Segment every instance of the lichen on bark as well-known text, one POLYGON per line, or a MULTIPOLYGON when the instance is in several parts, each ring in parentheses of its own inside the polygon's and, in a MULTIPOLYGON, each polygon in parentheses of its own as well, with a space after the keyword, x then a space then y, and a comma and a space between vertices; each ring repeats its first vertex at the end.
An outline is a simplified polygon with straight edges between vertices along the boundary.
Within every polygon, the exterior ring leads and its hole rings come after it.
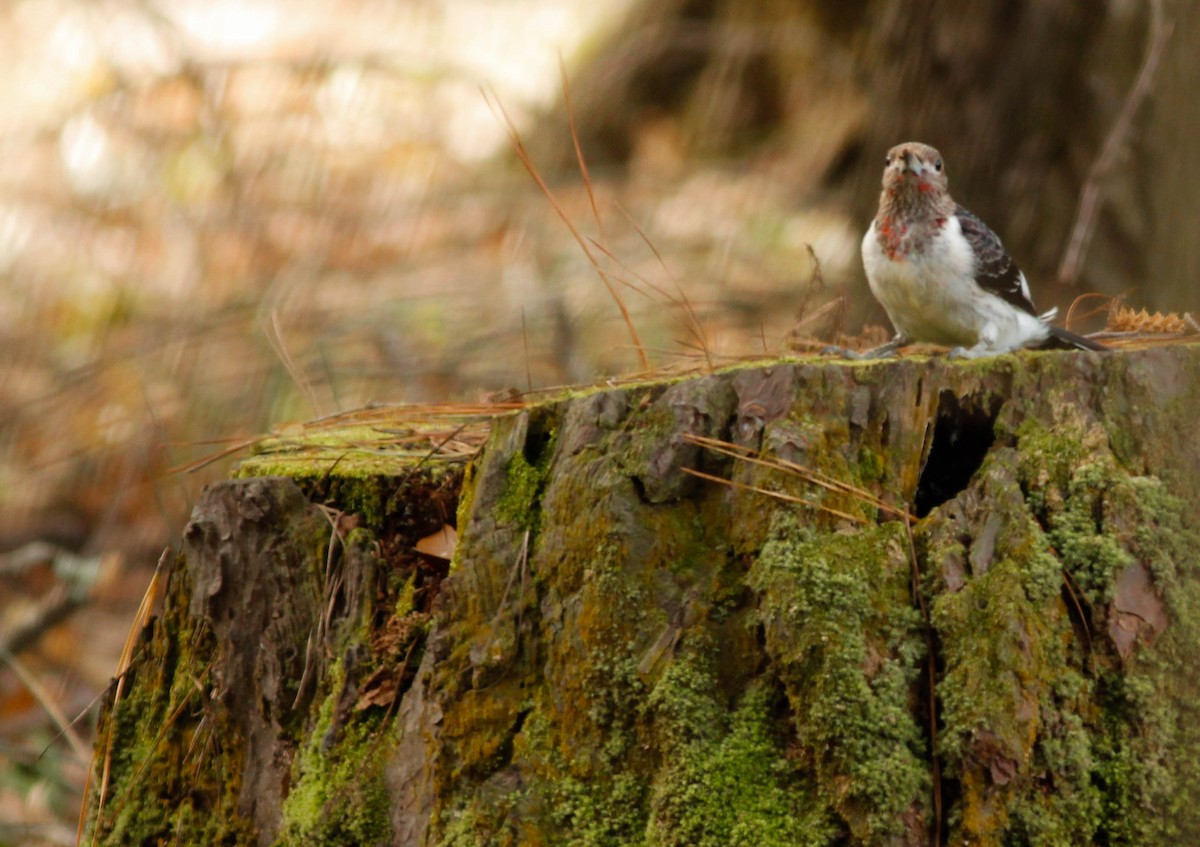
MULTIPOLYGON (((1200 693, 1190 669, 1200 650, 1200 440, 1181 438, 1200 404, 1200 348, 1181 347, 1116 354, 1028 353, 963 363, 918 359, 851 365, 814 360, 748 365, 711 375, 581 393, 499 418, 458 499, 437 468, 416 487, 397 492, 388 480, 415 480, 409 469, 322 467, 304 478, 306 495, 362 509, 357 565, 342 588, 326 578, 327 522, 300 549, 327 631, 319 672, 304 683, 298 711, 280 722, 279 749, 287 753, 273 833, 252 816, 231 816, 223 843, 329 843, 347 835, 413 847, 497 845, 918 845, 932 842, 990 845, 1180 844, 1200 840, 1200 693), (459 542, 450 573, 417 569, 407 551, 430 523, 456 517, 459 542), (701 446, 713 437, 768 463, 756 465, 701 446), (778 461, 820 473, 849 487, 823 487, 778 461), (330 806, 351 799, 371 814, 339 819, 330 806), (920 512, 909 531, 898 511, 920 512), (700 480, 689 468, 731 484, 700 480)), ((170 689, 179 695, 152 708, 119 706, 110 721, 126 738, 153 749, 158 722, 190 732, 187 720, 166 718, 196 674, 156 676, 149 657, 134 667, 130 704, 170 689)), ((225 660, 191 604, 190 559, 146 648, 150 658, 194 642, 193 670, 225 660)), ((219 783, 235 807, 247 751, 237 724, 227 724, 223 756, 201 764, 189 784, 180 767, 155 802, 174 797, 219 783)), ((127 757, 113 771, 124 792, 144 790, 127 757)), ((132 805, 138 825, 162 820, 132 805)))

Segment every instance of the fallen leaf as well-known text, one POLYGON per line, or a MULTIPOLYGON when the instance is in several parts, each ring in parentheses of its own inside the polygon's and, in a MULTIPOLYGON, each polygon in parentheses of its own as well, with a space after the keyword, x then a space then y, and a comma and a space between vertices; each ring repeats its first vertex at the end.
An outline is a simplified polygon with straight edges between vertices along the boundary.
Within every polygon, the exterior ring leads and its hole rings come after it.
POLYGON ((395 700, 398 690, 398 682, 394 674, 394 669, 380 666, 363 684, 362 690, 354 706, 354 711, 358 712, 375 706, 390 707, 395 700))
POLYGON ((447 523, 442 528, 418 541, 414 546, 417 552, 437 558, 448 560, 452 559, 457 543, 456 529, 447 523))

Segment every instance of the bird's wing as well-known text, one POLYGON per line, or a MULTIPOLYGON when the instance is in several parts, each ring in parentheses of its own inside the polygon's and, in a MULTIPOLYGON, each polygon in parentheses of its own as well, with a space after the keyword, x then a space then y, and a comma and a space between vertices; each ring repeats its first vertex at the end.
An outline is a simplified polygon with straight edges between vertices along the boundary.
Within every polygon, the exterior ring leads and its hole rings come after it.
POLYGON ((1037 314, 1032 301, 1028 285, 1024 275, 1006 251, 997 235, 981 220, 959 204, 955 213, 959 221, 963 235, 969 244, 976 258, 975 281, 980 287, 1029 314, 1037 314))

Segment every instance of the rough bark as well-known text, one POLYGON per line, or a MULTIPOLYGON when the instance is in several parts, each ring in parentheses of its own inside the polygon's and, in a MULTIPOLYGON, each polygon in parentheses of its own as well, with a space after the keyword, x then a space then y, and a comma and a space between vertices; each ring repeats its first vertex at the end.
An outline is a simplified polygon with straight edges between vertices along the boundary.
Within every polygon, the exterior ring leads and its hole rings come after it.
MULTIPOLYGON (((913 359, 857 365, 808 360, 741 367, 716 374, 584 393, 497 419, 486 447, 465 477, 449 468, 325 464, 213 487, 198 506, 160 618, 147 631, 123 699, 104 714, 99 749, 112 749, 111 776, 97 843, 259 844, 870 845, 1176 845, 1200 838, 1200 696, 1193 668, 1200 646, 1200 441, 1191 435, 1200 401, 1200 346, 1112 354, 1030 353, 971 362, 913 359), (449 573, 410 548, 457 511, 459 541, 449 573), (805 472, 729 458, 685 439, 685 434, 721 439, 805 472), (340 543, 312 499, 359 515, 339 521, 340 543), (814 486, 813 471, 858 490, 814 486), (788 501, 736 486, 752 486, 814 503, 788 501), (911 535, 895 509, 917 512, 911 535), (736 485, 699 479, 689 467, 736 485)), ((280 470, 270 454, 247 463, 246 475, 280 470)))
MULTIPOLYGON (((1191 142, 1200 132, 1200 109, 1196 108, 1192 97, 1194 81, 1200 74, 1200 7, 1192 0, 1172 0, 1166 3, 1166 15, 1173 25, 1143 132, 1137 134, 1132 156, 1122 164, 1118 178, 1128 185, 1128 193, 1140 199, 1148 207, 1144 215, 1135 215, 1127 231, 1133 236, 1147 234, 1145 279, 1154 301, 1163 309, 1196 311, 1197 305, 1194 283, 1171 284, 1159 281, 1193 281, 1200 278, 1200 245, 1189 234, 1187 222, 1195 218, 1200 190, 1200 150, 1191 142)), ((1105 262, 1110 255, 1098 255, 1093 266, 1105 262)))

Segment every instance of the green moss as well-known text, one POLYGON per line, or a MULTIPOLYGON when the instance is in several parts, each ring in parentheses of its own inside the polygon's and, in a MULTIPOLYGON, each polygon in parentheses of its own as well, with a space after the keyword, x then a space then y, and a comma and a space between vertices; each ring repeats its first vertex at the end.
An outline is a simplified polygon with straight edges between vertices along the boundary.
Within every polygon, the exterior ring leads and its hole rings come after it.
POLYGON ((547 793, 550 804, 549 817, 561 833, 553 842, 564 847, 635 847, 643 842, 641 836, 645 820, 646 780, 633 773, 624 772, 602 780, 583 780, 568 776, 555 783, 547 793))
MULTIPOLYGON (((1125 665, 1125 673, 1110 682, 1110 701, 1127 725, 1112 735, 1113 762, 1125 781, 1115 780, 1131 801, 1125 815, 1109 817, 1108 826, 1129 844, 1137 843, 1138 831, 1155 833, 1160 843, 1179 843, 1184 834, 1200 831, 1200 809, 1194 801, 1200 794, 1200 682, 1193 671, 1195 659, 1200 653, 1200 532, 1186 520, 1187 505, 1169 494, 1159 480, 1146 476, 1125 479, 1128 490, 1121 506, 1132 511, 1135 520, 1112 529, 1124 538, 1133 557, 1148 568, 1169 615, 1169 626, 1148 645, 1143 644, 1125 665)), ((1114 524, 1120 511, 1106 513, 1114 524)))
MULTIPOLYGON (((1130 552, 1122 546, 1121 540, 1104 525, 1104 498, 1130 492, 1116 480, 1113 465, 1109 459, 1078 466, 1071 475, 1063 508, 1053 511, 1050 517, 1050 537, 1063 563, 1090 602, 1100 604, 1111 602, 1115 577, 1134 560, 1130 552)), ((1124 508, 1136 510, 1136 503, 1125 497, 1124 508)))
POLYGON ((951 837, 983 845, 1017 844, 1030 845, 1090 844, 1103 816, 1104 795, 1094 776, 1097 765, 1094 743, 1095 691, 1063 597, 1063 566, 1039 520, 1052 525, 1070 504, 1071 482, 1089 445, 1077 435, 1061 445, 1054 436, 1027 423, 1021 427, 1017 450, 1002 447, 990 453, 977 475, 976 495, 988 508, 982 515, 965 506, 935 510, 921 527, 921 541, 935 569, 954 558, 955 537, 990 538, 988 550, 963 550, 957 555, 963 584, 940 585, 931 573, 931 613, 945 668, 937 687, 943 727, 939 747, 945 769, 959 781, 961 798, 951 817, 951 837))
POLYGON ((392 610, 392 614, 394 618, 402 618, 415 610, 414 600, 415 588, 415 578, 409 576, 404 582, 397 593, 397 597, 392 610))
POLYGON ((518 449, 511 458, 506 467, 504 490, 495 507, 495 513, 498 519, 506 523, 536 532, 538 521, 538 504, 545 486, 548 469, 553 457, 555 437, 551 432, 547 442, 538 453, 535 463, 531 465, 524 452, 518 449))
POLYGON ((465 466, 462 480, 459 487, 459 496, 455 519, 455 525, 461 530, 465 530, 474 500, 479 471, 479 456, 465 466))
MULTIPOLYGON (((311 499, 360 517, 366 526, 379 531, 412 504, 397 499, 397 490, 403 488, 409 497, 413 489, 423 486, 430 490, 446 486, 458 490, 465 463, 445 460, 430 454, 428 446, 414 451, 406 441, 397 444, 393 434, 376 426, 353 425, 307 429, 298 434, 265 439, 254 446, 255 454, 241 461, 233 473, 236 478, 279 476, 292 478, 311 499)), ((439 433, 430 424, 405 422, 405 429, 430 429, 432 439, 439 433)))
MULTIPOLYGON (((1096 444, 1086 444, 1082 436, 1083 421, 1075 419, 1055 433, 1037 418, 1029 417, 1020 424, 1013 435, 1018 444, 1021 478, 1029 506, 1038 516, 1044 516, 1048 508, 1060 503, 1073 469, 1096 444)), ((1008 434, 1001 430, 1000 435, 1008 434)))
POLYGON ((713 671, 702 656, 690 656, 674 663, 660 680, 647 701, 662 748, 663 764, 653 786, 645 843, 651 847, 818 847, 835 844, 840 828, 818 804, 795 762, 786 758, 773 716, 776 696, 763 684, 749 687, 732 713, 727 711, 713 671))
MULTIPOLYGON (((425 445, 413 450, 409 441, 397 441, 394 434, 377 425, 352 425, 298 427, 294 433, 267 438, 255 443, 252 455, 239 462, 236 472, 237 477, 284 476, 299 479, 333 475, 349 478, 365 479, 374 476, 394 475, 398 468, 409 467, 423 462, 429 464, 429 448, 425 445)), ((416 421, 399 421, 406 430, 427 430, 436 435, 442 427, 416 421)))
MULTIPOLYGON (((125 681, 124 697, 102 717, 98 742, 110 757, 105 763, 111 776, 102 813, 90 807, 85 842, 106 845, 169 843, 188 845, 242 845, 253 841, 254 826, 237 811, 244 748, 222 709, 203 703, 201 687, 206 679, 206 659, 216 647, 210 633, 183 613, 191 590, 181 558, 171 582, 164 618, 154 622, 154 637, 145 643, 125 681)), ((97 756, 92 786, 101 784, 101 756, 97 756)))
POLYGON ((1182 506, 1157 479, 1132 475, 1118 464, 1104 428, 1085 422, 1068 404, 1057 404, 1053 423, 1027 419, 1016 429, 1016 450, 1000 449, 990 454, 973 483, 990 512, 977 516, 966 507, 937 509, 921 528, 932 565, 956 561, 965 568, 971 551, 955 547, 955 537, 981 538, 983 522, 998 519, 993 555, 970 563, 961 586, 950 589, 927 581, 945 669, 938 686, 943 728, 940 748, 946 773, 956 775, 962 796, 951 818, 951 837, 982 845, 1105 845, 1167 844, 1198 827, 1195 806, 1178 798, 1197 795, 1197 686, 1188 668, 1200 649, 1200 608, 1196 534, 1185 526, 1182 506), (1120 657, 1110 637, 1118 580, 1131 567, 1146 567, 1171 620, 1164 632, 1143 631, 1129 656, 1120 657))
MULTIPOLYGON (((803 496, 864 519, 865 525, 689 479, 646 503, 647 467, 672 486, 675 421, 670 403, 655 404, 668 382, 626 387, 608 422, 571 432, 573 448, 555 456, 553 433, 561 407, 529 412, 532 436, 512 451, 520 426, 497 428, 494 459, 468 471, 459 510, 463 557, 436 613, 440 651, 424 693, 442 712, 430 774, 434 818, 428 841, 447 847, 502 845, 881 844, 924 843, 933 825, 929 710, 936 709, 949 842, 999 847, 1189 843, 1198 826, 1200 694, 1189 666, 1200 653, 1197 542, 1185 508, 1158 479, 1121 465, 1119 456, 1139 457, 1138 432, 1113 419, 1091 424, 1096 405, 1055 394, 1062 358, 1023 354, 976 361, 839 364, 808 359, 792 378, 807 380, 788 414, 764 424, 762 448, 902 503, 916 484, 925 407, 871 393, 870 404, 850 404, 850 392, 881 382, 1005 398, 996 444, 963 495, 937 510, 919 528, 922 586, 936 632, 938 699, 928 703, 926 625, 914 606, 905 530, 853 495, 827 492, 794 475, 703 454, 703 467, 736 480, 803 496), (1146 567, 1171 620, 1165 631, 1142 633, 1130 656, 1119 656, 1109 637, 1118 580, 1132 566, 1146 567), (473 508, 482 532, 467 532, 465 516, 473 508), (875 420, 880 408, 892 415, 889 428, 875 420)), ((386 820, 352 811, 388 805, 382 792, 383 709, 347 717, 331 691, 297 756, 283 844, 387 841, 386 820)), ((324 501, 363 515, 372 531, 404 516, 390 485, 409 459, 390 449, 368 450, 361 432, 317 457, 305 448, 254 457, 242 473, 288 472, 324 501)), ((236 805, 241 750, 202 773, 202 802, 179 804, 179 765, 148 764, 143 778, 175 783, 152 798, 169 813, 114 803, 127 843, 154 843, 206 823, 216 844, 238 842, 236 815, 221 814, 222 831, 201 812, 236 805)), ((193 729, 167 719, 190 695, 203 664, 180 647, 179 677, 162 676, 159 700, 130 702, 154 726, 193 729)), ((383 616, 410 612, 415 579, 397 569, 373 601, 383 616)), ((152 755, 154 739, 129 736, 128 757, 152 755)), ((366 615, 334 633, 361 644, 366 615)))
MULTIPOLYGON (((644 827, 648 777, 643 765, 647 755, 639 743, 638 719, 646 688, 638 673, 638 655, 650 645, 645 630, 656 631, 662 621, 646 622, 647 587, 656 577, 653 569, 629 562, 623 550, 614 544, 587 547, 591 530, 605 535, 595 521, 580 520, 580 534, 542 542, 581 544, 586 551, 571 563, 588 573, 577 581, 560 574, 557 591, 572 583, 579 593, 560 613, 573 615, 565 624, 572 636, 554 642, 536 663, 552 666, 557 686, 554 694, 526 684, 527 665, 511 667, 504 683, 467 687, 489 660, 474 648, 483 633, 493 632, 497 620, 512 621, 516 611, 466 604, 452 626, 470 635, 437 672, 445 701, 442 725, 444 777, 457 787, 434 814, 436 842, 456 845, 502 843, 510 806, 521 802, 510 795, 495 797, 489 789, 491 779, 503 779, 506 765, 518 762, 538 812, 532 826, 545 831, 546 843, 581 845, 622 845, 635 843, 644 827)), ((491 561, 489 552, 467 549, 476 564, 491 561)), ((499 584, 504 584, 513 562, 504 560, 499 584)), ((509 591, 508 601, 517 604, 518 581, 509 591)), ((540 512, 540 492, 533 503, 535 520, 540 512)), ((515 650, 500 660, 506 664, 519 657, 515 650)), ((574 478, 560 473, 555 479, 567 484, 574 478)), ((533 607, 520 613, 531 617, 539 612, 533 607)))
POLYGON ((858 463, 858 475, 860 482, 876 482, 884 478, 887 468, 887 462, 885 456, 864 444, 859 450, 858 463))
POLYGON ((766 632, 767 650, 784 682, 807 769, 824 803, 848 826, 857 844, 904 840, 907 827, 922 827, 931 794, 923 734, 911 710, 910 699, 921 670, 924 648, 920 615, 910 602, 910 571, 903 528, 897 522, 850 532, 811 533, 794 515, 781 510, 774 521, 772 533, 750 575, 750 582, 760 593, 760 616, 766 632))
POLYGON ((382 845, 391 842, 391 834, 385 773, 390 744, 385 741, 378 718, 356 715, 353 721, 334 727, 338 701, 342 697, 343 673, 339 662, 332 667, 327 681, 331 690, 320 706, 316 721, 293 765, 294 781, 283 807, 283 826, 276 845, 382 845))
POLYGON ((529 464, 523 453, 517 452, 509 461, 506 471, 506 488, 497 504, 496 511, 497 518, 505 522, 526 528, 530 527, 536 514, 535 507, 544 485, 544 474, 537 468, 529 464))
POLYGON ((959 591, 936 598, 932 617, 941 642, 945 670, 937 686, 943 726, 939 749, 945 767, 962 781, 962 798, 951 830, 976 843, 997 845, 1006 830, 1024 831, 1030 844, 1091 843, 1058 839, 1074 832, 1093 832, 1099 816, 1101 796, 1091 779, 1093 764, 1089 738, 1077 710, 1086 710, 1090 685, 1069 662, 1070 622, 1057 596, 1046 597, 1039 589, 1038 562, 1003 558, 959 591), (1033 787, 1044 780, 1055 788, 1045 794, 1033 787))

